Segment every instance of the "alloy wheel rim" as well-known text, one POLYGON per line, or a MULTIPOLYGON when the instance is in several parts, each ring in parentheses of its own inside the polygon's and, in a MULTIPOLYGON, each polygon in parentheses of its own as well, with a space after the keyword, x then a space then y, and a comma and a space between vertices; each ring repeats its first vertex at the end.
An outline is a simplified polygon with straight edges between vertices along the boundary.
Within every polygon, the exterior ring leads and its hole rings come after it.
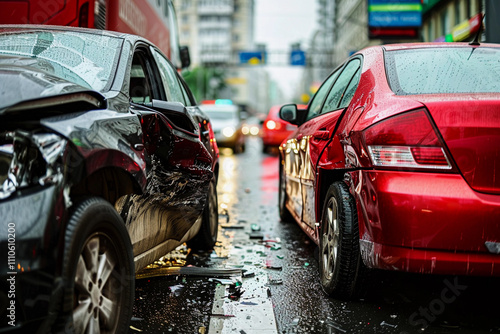
POLYGON ((117 326, 117 319, 119 314, 120 304, 120 297, 121 276, 117 273, 118 257, 111 240, 107 235, 100 233, 95 233, 87 239, 78 260, 75 278, 73 319, 75 332, 82 333, 115 333, 117 326))
POLYGON ((325 231, 322 236, 322 256, 323 272, 325 277, 330 281, 333 276, 337 262, 338 253, 339 249, 340 231, 338 220, 338 207, 336 199, 333 197, 328 201, 326 219, 324 223, 325 231))

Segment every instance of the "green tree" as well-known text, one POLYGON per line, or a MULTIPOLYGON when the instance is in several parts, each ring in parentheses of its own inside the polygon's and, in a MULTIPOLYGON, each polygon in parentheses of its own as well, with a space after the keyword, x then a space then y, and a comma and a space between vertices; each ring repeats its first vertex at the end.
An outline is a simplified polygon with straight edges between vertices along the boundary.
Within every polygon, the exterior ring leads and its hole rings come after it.
POLYGON ((200 101, 208 99, 215 99, 221 97, 224 91, 227 91, 228 87, 226 83, 226 72, 220 68, 199 66, 184 72, 182 74, 186 82, 193 93, 197 101, 200 101))

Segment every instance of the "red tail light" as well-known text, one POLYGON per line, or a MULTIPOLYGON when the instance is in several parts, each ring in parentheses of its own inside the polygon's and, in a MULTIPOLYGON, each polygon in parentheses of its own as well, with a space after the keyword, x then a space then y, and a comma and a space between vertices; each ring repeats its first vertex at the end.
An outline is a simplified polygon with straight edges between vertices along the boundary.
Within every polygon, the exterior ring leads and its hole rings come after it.
POLYGON ((269 120, 265 122, 264 126, 269 130, 280 130, 282 126, 283 125, 279 122, 273 121, 274 120, 269 120))
POLYGON ((451 164, 445 153, 444 147, 441 141, 438 137, 424 109, 414 111, 400 114, 375 124, 364 131, 364 139, 374 166, 404 168, 424 168, 429 169, 452 170, 451 164))

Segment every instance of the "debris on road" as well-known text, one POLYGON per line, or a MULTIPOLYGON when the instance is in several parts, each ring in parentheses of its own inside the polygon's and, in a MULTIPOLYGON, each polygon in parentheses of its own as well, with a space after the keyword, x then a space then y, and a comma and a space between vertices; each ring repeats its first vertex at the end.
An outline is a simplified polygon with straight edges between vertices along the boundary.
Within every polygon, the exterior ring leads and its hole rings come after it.
POLYGON ((153 277, 166 276, 171 275, 192 276, 215 277, 219 277, 242 276, 242 269, 217 268, 213 268, 197 267, 192 266, 190 267, 171 267, 157 268, 147 269, 143 270, 136 274, 136 279, 141 279, 153 277))

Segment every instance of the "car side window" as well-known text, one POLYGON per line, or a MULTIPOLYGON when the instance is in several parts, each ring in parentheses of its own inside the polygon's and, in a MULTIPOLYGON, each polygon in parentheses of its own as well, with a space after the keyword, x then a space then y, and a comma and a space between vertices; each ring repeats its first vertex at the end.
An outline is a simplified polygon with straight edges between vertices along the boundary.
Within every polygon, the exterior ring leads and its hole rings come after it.
POLYGON ((148 74, 147 66, 145 57, 143 53, 139 51, 134 53, 132 64, 130 76, 129 95, 132 102, 139 103, 146 103, 152 101, 152 90, 151 79, 148 74))
MULTIPOLYGON (((355 58, 348 63, 336 81, 329 94, 322 109, 321 113, 325 113, 331 111, 336 110, 340 108, 341 103, 340 103, 350 83, 354 82, 353 78, 362 64, 359 58, 355 58)), ((353 94, 355 92, 350 92, 353 94)), ((357 81, 356 84, 357 87, 357 81)))
POLYGON ((324 100, 331 88, 332 84, 338 76, 341 70, 337 70, 337 71, 331 74, 330 76, 323 84, 316 93, 313 98, 310 104, 308 109, 307 120, 311 119, 320 114, 321 110, 321 106, 323 105, 324 100))
POLYGON ((348 107, 348 106, 351 101, 358 86, 360 76, 361 72, 361 68, 360 66, 352 78, 347 88, 346 89, 339 106, 338 105, 338 109, 340 109, 348 107))
POLYGON ((192 106, 196 104, 197 103, 193 103, 191 97, 192 96, 188 91, 187 85, 183 81, 181 78, 177 78, 179 79, 181 89, 184 96, 185 102, 185 106, 192 106))
POLYGON ((175 102, 180 102, 186 105, 186 102, 179 82, 177 76, 176 72, 173 67, 165 57, 156 50, 153 50, 153 55, 157 62, 160 74, 166 95, 168 101, 175 102))

